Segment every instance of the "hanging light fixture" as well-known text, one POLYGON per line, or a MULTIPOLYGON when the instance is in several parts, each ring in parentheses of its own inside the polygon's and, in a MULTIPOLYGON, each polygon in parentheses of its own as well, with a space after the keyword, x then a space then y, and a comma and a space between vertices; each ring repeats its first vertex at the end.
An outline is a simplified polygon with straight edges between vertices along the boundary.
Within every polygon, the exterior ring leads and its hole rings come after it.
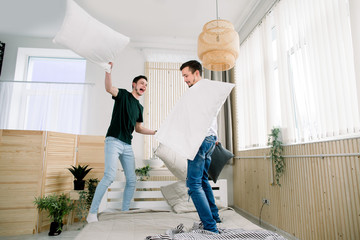
POLYGON ((219 19, 218 14, 218 1, 216 0, 216 13, 217 19, 209 22, 205 24, 201 33, 198 38, 198 56, 202 63, 205 68, 214 71, 225 71, 231 69, 235 64, 239 51, 239 37, 238 33, 234 29, 232 23, 226 20, 219 19))

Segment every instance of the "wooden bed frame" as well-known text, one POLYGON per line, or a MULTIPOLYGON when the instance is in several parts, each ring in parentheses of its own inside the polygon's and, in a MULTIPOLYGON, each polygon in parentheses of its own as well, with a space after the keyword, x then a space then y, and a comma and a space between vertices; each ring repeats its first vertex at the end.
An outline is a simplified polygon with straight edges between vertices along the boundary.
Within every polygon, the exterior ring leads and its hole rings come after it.
MULTIPOLYGON (((136 190, 134 194, 134 201, 132 201, 130 207, 133 208, 149 209, 164 210, 171 210, 171 208, 166 201, 163 196, 160 190, 160 186, 166 186, 170 184, 177 182, 175 181, 138 181, 136 184, 136 190)), ((111 211, 111 209, 121 209, 123 191, 125 186, 125 182, 114 181, 108 189, 105 194, 103 198, 99 207, 99 212, 107 211, 111 211)), ((215 183, 209 181, 213 189, 213 192, 216 199, 222 206, 226 207, 228 206, 227 189, 227 179, 220 179, 215 183)))

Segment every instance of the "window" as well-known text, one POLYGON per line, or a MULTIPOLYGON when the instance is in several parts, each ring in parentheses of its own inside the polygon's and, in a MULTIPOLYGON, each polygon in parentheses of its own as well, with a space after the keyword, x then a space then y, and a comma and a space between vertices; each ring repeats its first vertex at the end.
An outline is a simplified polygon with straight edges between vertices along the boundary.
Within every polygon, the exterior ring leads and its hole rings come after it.
POLYGON ((348 2, 344 0, 331 0, 322 2, 312 1, 292 0, 294 1, 279 1, 240 47, 240 53, 235 69, 236 85, 237 137, 238 149, 266 146, 268 134, 273 127, 280 127, 282 131, 282 139, 284 143, 291 143, 304 142, 336 137, 341 137, 352 134, 359 134, 360 122, 357 89, 355 77, 353 52, 349 22, 348 2))
POLYGON ((4 128, 32 130, 46 130, 78 134, 81 129, 81 120, 85 81, 86 64, 86 60, 66 50, 36 49, 28 49, 19 49, 18 56, 18 60, 16 68, 15 81, 6 83, 3 87, 11 89, 12 95, 1 105, 7 105, 11 107, 3 107, 10 110, 6 113, 8 121, 2 124, 4 128))

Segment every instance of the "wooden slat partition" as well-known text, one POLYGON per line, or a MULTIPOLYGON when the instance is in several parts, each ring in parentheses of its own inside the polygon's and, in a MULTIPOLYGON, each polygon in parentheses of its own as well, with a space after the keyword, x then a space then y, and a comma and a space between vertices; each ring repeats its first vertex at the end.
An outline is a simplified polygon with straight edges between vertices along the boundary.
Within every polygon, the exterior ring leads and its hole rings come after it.
MULTIPOLYGON (((271 165, 269 158, 260 158, 236 159, 234 167, 234 205, 246 212, 256 217, 260 217, 260 210, 262 206, 262 198, 270 199, 270 204, 263 207, 261 215, 262 220, 300 239, 360 239, 360 161, 358 156, 337 156, 311 157, 311 155, 359 153, 360 138, 284 146, 284 156, 306 155, 309 157, 285 157, 286 171, 280 180, 281 186, 272 186, 271 165)), ((269 149, 259 149, 238 152, 238 156, 257 156, 261 157, 269 155, 269 149)))
POLYGON ((0 236, 12 235, 31 234, 36 231, 37 217, 37 210, 33 204, 34 196, 39 196, 41 192, 41 183, 43 167, 43 158, 44 154, 43 147, 45 135, 42 131, 1 130, 0 131, 0 236))
POLYGON ((104 144, 105 136, 95 136, 79 135, 77 145, 77 164, 84 165, 89 165, 89 167, 93 168, 86 177, 85 179, 93 178, 97 178, 101 180, 104 174, 104 144))
POLYGON ((76 143, 77 138, 76 135, 52 132, 47 132, 46 151, 46 173, 45 184, 43 184, 44 189, 43 193, 46 195, 54 193, 58 193, 67 192, 73 189, 73 176, 67 168, 69 168, 76 163, 75 157, 76 151, 75 153, 77 142, 76 143))
MULTIPOLYGON (((68 168, 75 164, 75 159, 77 140, 77 136, 73 134, 69 134, 53 132, 46 132, 46 138, 44 166, 45 166, 44 175, 45 176, 42 180, 42 196, 57 193, 55 194, 67 193, 73 189, 73 176, 67 168, 68 168)), ((47 216, 47 212, 41 212, 39 219, 39 232, 49 229, 50 224, 50 220, 47 216)))
POLYGON ((90 167, 94 168, 86 178, 102 178, 104 167, 104 137, 92 136, 79 136, 72 134, 38 131, 6 130, 0 130, 0 236, 5 236, 29 234, 44 231, 49 229, 50 221, 47 216, 46 212, 39 213, 33 203, 35 197, 47 195, 55 193, 59 194, 68 192, 73 189, 73 177, 67 168, 75 164, 89 164, 90 167))

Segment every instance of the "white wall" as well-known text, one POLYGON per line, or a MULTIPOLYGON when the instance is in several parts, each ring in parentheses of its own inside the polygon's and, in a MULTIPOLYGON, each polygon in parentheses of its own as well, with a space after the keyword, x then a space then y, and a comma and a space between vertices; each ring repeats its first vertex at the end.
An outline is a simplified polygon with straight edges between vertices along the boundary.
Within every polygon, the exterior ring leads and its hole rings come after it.
MULTIPOLYGON (((95 83, 90 89, 85 101, 86 106, 84 108, 82 123, 82 130, 81 134, 88 135, 97 135, 104 136, 110 123, 113 105, 113 101, 110 94, 105 91, 104 82, 105 72, 99 67, 91 62, 87 62, 86 78, 86 82, 95 83)), ((4 60, 0 80, 14 80, 15 69, 16 65, 17 51, 18 47, 33 48, 61 48, 60 46, 53 43, 52 39, 21 37, 16 36, 0 35, 0 41, 6 42, 4 60)), ((134 77, 138 75, 143 75, 145 71, 144 68, 145 59, 142 53, 139 49, 129 46, 124 49, 122 56, 114 64, 112 76, 114 86, 127 89, 131 92, 131 84, 134 77)), ((144 153, 143 136, 134 132, 133 145, 136 160, 141 166, 144 153)), ((140 100, 143 104, 143 99, 140 100)))

